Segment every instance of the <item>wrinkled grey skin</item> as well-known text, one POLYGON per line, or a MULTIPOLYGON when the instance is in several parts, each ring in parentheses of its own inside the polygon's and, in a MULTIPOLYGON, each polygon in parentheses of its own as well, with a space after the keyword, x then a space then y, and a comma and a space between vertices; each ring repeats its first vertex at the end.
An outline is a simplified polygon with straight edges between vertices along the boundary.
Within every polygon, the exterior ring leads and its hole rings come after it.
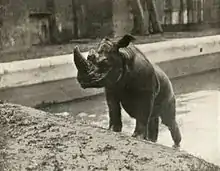
POLYGON ((142 139, 147 139, 153 142, 157 141, 158 137, 159 117, 161 118, 163 124, 165 124, 169 129, 176 148, 180 145, 181 135, 176 120, 176 102, 171 82, 165 73, 157 66, 153 64, 134 46, 129 44, 134 38, 130 35, 126 35, 117 42, 111 42, 108 38, 103 39, 98 48, 97 51, 91 50, 86 60, 81 54, 78 47, 75 47, 74 52, 74 61, 78 70, 77 78, 82 88, 99 88, 104 87, 105 89, 107 103, 109 110, 109 115, 110 119, 109 124, 109 129, 119 133, 122 129, 121 110, 122 106, 130 116, 136 119, 136 124, 134 132, 132 136, 142 139))

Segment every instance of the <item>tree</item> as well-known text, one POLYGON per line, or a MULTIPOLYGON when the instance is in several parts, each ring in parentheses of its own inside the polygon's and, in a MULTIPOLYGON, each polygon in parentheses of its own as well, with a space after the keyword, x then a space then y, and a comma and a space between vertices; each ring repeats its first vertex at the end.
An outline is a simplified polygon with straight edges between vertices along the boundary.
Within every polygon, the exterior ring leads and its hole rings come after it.
POLYGON ((72 6, 73 22, 74 38, 78 39, 86 36, 87 32, 87 23, 86 19, 87 15, 86 11, 87 9, 87 1, 83 0, 72 0, 72 6))
POLYGON ((201 13, 202 7, 202 1, 197 1, 197 22, 200 23, 202 22, 202 11, 201 13))
POLYGON ((172 24, 172 15, 173 5, 172 0, 165 0, 165 4, 164 8, 165 14, 165 24, 172 24))
POLYGON ((159 33, 163 32, 163 30, 159 21, 159 19, 156 7, 155 0, 129 0, 132 11, 134 22, 134 26, 132 32, 132 33, 137 34, 143 35, 145 34, 149 34, 148 28, 147 25, 149 26, 151 23, 152 29, 152 33, 159 33), (147 10, 149 15, 149 23, 146 23, 146 16, 144 12, 145 10, 145 5, 147 6, 147 10))
POLYGON ((4 9, 4 4, 2 0, 0 0, 0 49, 1 49, 3 45, 2 46, 3 43, 3 39, 2 41, 3 38, 3 34, 2 36, 3 32, 2 34, 3 21, 4 9))
POLYGON ((78 0, 72 0, 72 4, 73 18, 73 24, 74 36, 75 38, 79 38, 79 30, 78 19, 77 12, 77 8, 79 5, 77 4, 79 4, 78 0))
POLYGON ((153 31, 153 33, 162 33, 163 31, 162 27, 160 23, 158 13, 156 7, 155 0, 146 0, 147 7, 149 15, 149 20, 151 23, 153 31))
POLYGON ((146 21, 146 16, 144 14, 144 7, 143 0, 142 1, 140 0, 130 0, 129 2, 130 8, 131 6, 131 11, 133 15, 133 20, 134 24, 132 25, 134 25, 132 30, 132 34, 138 34, 143 35, 147 34, 147 35, 149 34, 146 21))
POLYGON ((46 0, 46 6, 47 10, 51 13, 51 15, 49 19, 49 26, 50 42, 53 43, 57 43, 58 39, 58 36, 57 38, 58 34, 57 34, 58 32, 56 23, 55 12, 56 14, 55 9, 55 4, 54 0, 46 0))
POLYGON ((186 1, 187 7, 187 16, 188 24, 193 23, 193 10, 192 12, 193 6, 193 1, 192 0, 188 0, 186 1))

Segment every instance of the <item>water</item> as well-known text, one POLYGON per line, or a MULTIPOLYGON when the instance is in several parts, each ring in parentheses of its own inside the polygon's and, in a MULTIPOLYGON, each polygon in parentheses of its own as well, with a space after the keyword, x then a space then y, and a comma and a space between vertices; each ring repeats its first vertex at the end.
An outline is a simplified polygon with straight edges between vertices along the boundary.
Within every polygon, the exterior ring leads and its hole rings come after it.
MULTIPOLYGON (((172 81, 177 98, 177 120, 179 124, 182 135, 182 139, 181 148, 186 151, 216 164, 220 165, 220 103, 219 99, 220 95, 220 78, 219 80, 220 70, 215 70, 204 73, 176 79, 172 81)), ((74 115, 77 120, 85 120, 91 124, 95 124, 104 127, 108 127, 108 111, 104 96, 100 95, 84 101, 71 102, 49 106, 43 109, 50 112, 57 113, 70 114, 74 115)), ((164 125, 160 125, 160 130, 158 142, 171 147, 173 143, 169 131, 164 125)), ((125 111, 122 111, 123 125, 123 132, 130 136, 134 129, 135 122, 127 115, 125 111)))

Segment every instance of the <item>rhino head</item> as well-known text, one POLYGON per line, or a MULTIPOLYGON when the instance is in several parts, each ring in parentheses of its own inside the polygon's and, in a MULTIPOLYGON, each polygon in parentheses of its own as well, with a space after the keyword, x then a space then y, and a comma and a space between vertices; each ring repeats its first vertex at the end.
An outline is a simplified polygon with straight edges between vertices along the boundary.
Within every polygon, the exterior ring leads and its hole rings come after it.
POLYGON ((105 38, 100 42, 98 47, 97 50, 92 49, 89 52, 87 59, 83 57, 77 45, 74 49, 74 61, 78 71, 77 75, 77 79, 80 84, 82 88, 95 88, 110 87, 115 86, 118 81, 119 81, 123 74, 123 59, 122 55, 119 51, 120 48, 123 48, 128 46, 131 41, 135 39, 133 36, 127 34, 117 42, 112 42, 109 38, 105 38))

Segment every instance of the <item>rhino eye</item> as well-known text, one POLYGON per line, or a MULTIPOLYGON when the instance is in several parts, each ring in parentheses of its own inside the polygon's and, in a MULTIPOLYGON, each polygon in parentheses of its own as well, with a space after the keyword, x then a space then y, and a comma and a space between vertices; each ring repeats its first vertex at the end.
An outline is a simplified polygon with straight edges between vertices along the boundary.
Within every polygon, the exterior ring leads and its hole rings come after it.
POLYGON ((95 55, 89 55, 87 59, 91 61, 95 61, 95 55))
POLYGON ((101 60, 98 64, 100 68, 105 68, 109 66, 109 61, 106 59, 102 59, 104 60, 101 60))
POLYGON ((104 59, 99 62, 100 65, 104 65, 108 63, 108 60, 106 59, 104 59))

